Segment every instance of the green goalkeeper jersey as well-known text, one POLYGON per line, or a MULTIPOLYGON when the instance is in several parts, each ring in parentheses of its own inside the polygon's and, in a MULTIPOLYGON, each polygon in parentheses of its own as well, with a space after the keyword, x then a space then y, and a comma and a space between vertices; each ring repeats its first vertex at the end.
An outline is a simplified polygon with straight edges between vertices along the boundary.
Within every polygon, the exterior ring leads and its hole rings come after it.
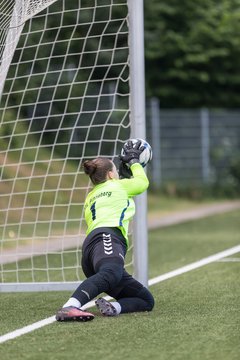
POLYGON ((136 163, 131 166, 132 178, 128 179, 110 180, 95 186, 86 198, 84 206, 85 218, 87 225, 87 234, 99 227, 117 227, 120 229, 128 244, 128 230, 129 222, 132 218, 135 212, 135 205, 132 198, 137 195, 142 193, 148 188, 149 182, 144 170, 139 163, 136 163))

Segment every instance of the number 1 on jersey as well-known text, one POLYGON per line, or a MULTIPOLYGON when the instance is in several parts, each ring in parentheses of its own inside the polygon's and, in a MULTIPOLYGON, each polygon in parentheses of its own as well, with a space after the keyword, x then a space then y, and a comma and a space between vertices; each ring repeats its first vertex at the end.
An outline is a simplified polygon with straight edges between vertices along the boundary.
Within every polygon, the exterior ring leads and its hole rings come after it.
POLYGON ((91 205, 90 209, 92 214, 92 220, 95 220, 96 218, 96 201, 91 205))

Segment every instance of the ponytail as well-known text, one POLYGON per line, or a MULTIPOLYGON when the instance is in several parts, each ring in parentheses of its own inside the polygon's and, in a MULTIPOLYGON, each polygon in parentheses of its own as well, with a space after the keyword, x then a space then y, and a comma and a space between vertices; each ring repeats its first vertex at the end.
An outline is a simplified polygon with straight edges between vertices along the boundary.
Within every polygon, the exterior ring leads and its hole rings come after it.
POLYGON ((111 160, 107 158, 102 157, 98 157, 98 158, 91 160, 86 160, 83 164, 84 172, 89 176, 91 180, 94 185, 97 185, 106 181, 107 179, 107 173, 113 169, 113 164, 111 160))

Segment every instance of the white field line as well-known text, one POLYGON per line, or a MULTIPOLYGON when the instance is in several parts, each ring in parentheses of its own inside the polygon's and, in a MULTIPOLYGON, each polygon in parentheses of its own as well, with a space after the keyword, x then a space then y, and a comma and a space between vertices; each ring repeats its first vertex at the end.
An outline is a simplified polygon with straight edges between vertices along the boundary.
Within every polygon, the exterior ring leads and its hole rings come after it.
POLYGON ((224 258, 217 261, 220 262, 227 262, 225 263, 234 262, 240 262, 240 257, 232 258, 234 257, 230 257, 228 258, 224 258))
POLYGON ((204 266, 213 262, 219 261, 219 260, 237 253, 240 252, 240 245, 234 247, 218 253, 208 257, 202 259, 198 261, 182 267, 180 268, 167 273, 159 276, 150 280, 149 281, 149 285, 153 285, 155 284, 171 278, 204 266))
MULTIPOLYGON (((148 281, 149 286, 153 285, 166 280, 182 274, 193 270, 222 259, 226 257, 240 252, 240 245, 234 247, 205 258, 167 273, 154 278, 148 281)), ((24 327, 8 333, 4 335, 0 336, 0 343, 3 343, 7 341, 28 333, 52 323, 56 321, 54 316, 45 319, 24 327)), ((95 304, 94 300, 84 305, 83 309, 87 309, 93 307, 95 304)), ((110 297, 105 297, 106 299, 110 299, 110 297)))

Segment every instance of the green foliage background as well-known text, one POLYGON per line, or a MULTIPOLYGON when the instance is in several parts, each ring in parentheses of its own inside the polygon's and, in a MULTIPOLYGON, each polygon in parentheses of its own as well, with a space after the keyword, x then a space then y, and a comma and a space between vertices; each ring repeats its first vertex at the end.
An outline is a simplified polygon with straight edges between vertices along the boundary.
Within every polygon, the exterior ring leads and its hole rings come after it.
POLYGON ((147 0, 145 4, 146 79, 148 96, 156 96, 160 98, 162 107, 197 107, 201 106, 234 108, 240 105, 239 95, 240 87, 240 71, 238 59, 240 54, 240 4, 240 0, 203 0, 199 1, 185 0, 181 1, 173 0, 147 0))
MULTIPOLYGON (((240 70, 239 66, 240 44, 240 0, 203 0, 199 1, 185 0, 180 1, 174 0, 144 0, 145 37, 146 85, 147 97, 155 96, 161 99, 161 108, 192 107, 199 107, 203 106, 212 107, 239 108, 240 102, 238 94, 240 90, 240 70)), ((94 1, 82 1, 81 5, 85 10, 81 12, 81 21, 91 20, 94 1)), ((63 41, 54 52, 54 54, 61 54, 65 52, 67 43, 63 41)), ((53 28, 58 26, 61 19, 53 15, 50 20, 53 28)), ((88 45, 87 50, 93 50, 97 45, 92 38, 88 45)), ((109 15, 100 8, 97 16, 103 19, 109 15)), ((100 33, 102 24, 98 24, 93 30, 96 34, 100 33)), ((31 39, 38 44, 41 33, 31 39)), ((62 6, 62 1, 57 1, 53 6, 57 8, 62 6)), ((43 35, 52 38, 54 30, 43 35)), ((114 11, 126 12, 125 6, 114 11)), ((75 17, 74 12, 69 12, 68 17, 75 17)), ((67 4, 69 10, 73 5, 74 1, 67 4)), ((126 3, 126 0, 119 0, 115 3, 126 3)), ((104 0, 101 4, 111 3, 109 0, 104 0)), ((21 70, 27 71, 28 63, 21 70)), ((79 61, 72 56, 71 62, 79 61)), ((67 36, 66 30, 60 36, 67 36)), ((92 62, 89 53, 87 61, 92 62)), ((36 21, 35 26, 37 31, 38 24, 36 21)), ((102 58, 103 63, 109 61, 102 58)), ((76 48, 82 44, 75 44, 76 48)), ((19 87, 23 86, 20 81, 19 87)), ((100 78, 101 74, 95 76, 100 78)))

